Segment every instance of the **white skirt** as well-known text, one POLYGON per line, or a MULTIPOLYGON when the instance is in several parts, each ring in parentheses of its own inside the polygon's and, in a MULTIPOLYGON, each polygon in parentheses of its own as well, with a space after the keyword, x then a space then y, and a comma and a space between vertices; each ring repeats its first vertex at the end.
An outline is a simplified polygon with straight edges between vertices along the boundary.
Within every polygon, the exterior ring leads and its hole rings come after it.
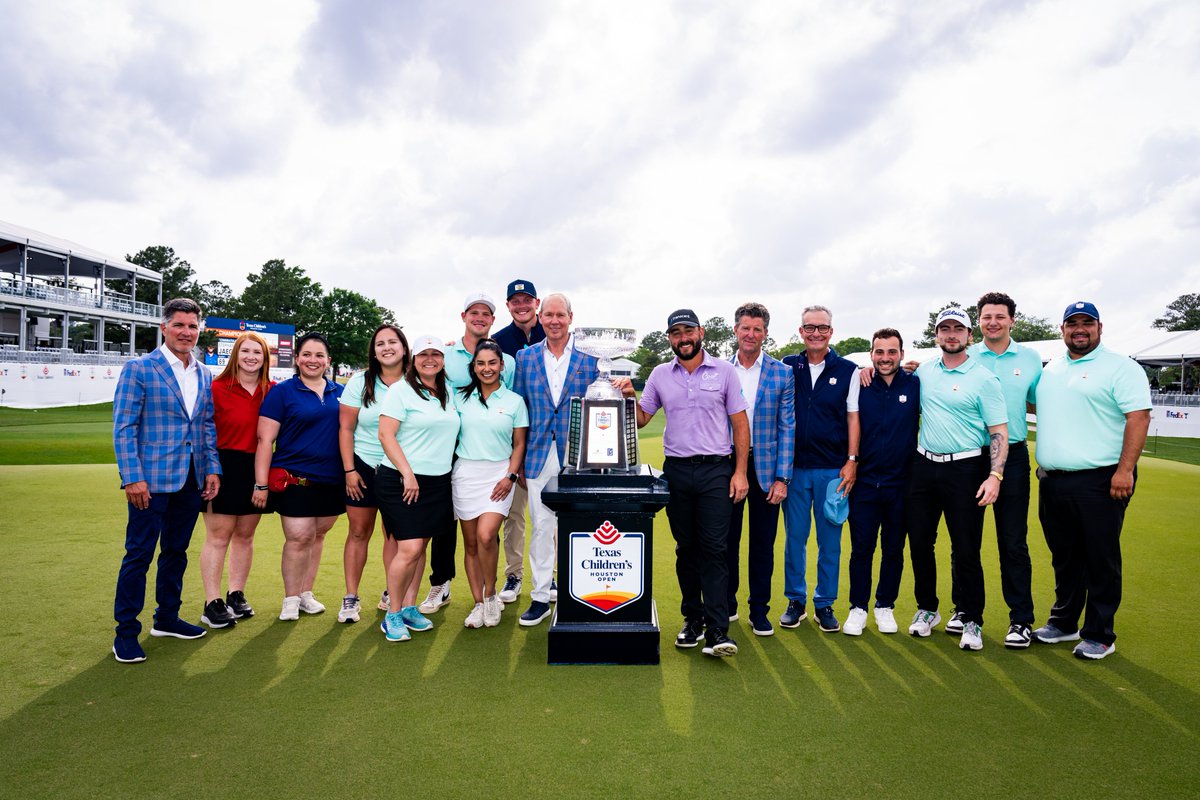
POLYGON ((504 499, 496 503, 490 499, 493 490, 497 483, 508 474, 508 460, 498 461, 471 460, 459 458, 455 462, 452 472, 452 492, 455 518, 470 520, 475 519, 488 512, 497 513, 504 517, 508 516, 513 500, 514 491, 510 491, 504 499))

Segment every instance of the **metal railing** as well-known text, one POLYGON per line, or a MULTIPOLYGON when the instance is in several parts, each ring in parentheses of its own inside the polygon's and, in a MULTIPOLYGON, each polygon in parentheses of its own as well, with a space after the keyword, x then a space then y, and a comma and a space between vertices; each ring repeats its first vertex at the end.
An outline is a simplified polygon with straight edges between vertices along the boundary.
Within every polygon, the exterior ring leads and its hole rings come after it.
POLYGON ((119 295, 107 294, 102 297, 94 293, 59 287, 31 281, 21 281, 16 279, 0 278, 0 294, 54 302, 85 308, 100 308, 140 316, 158 318, 161 314, 161 306, 138 301, 119 295))
POLYGON ((78 353, 71 349, 41 347, 36 350, 21 350, 11 345, 0 346, 0 363, 14 363, 47 364, 62 363, 84 365, 123 365, 131 357, 115 353, 78 353))
POLYGON ((1156 406, 1171 406, 1200 407, 1200 395, 1175 392, 1162 393, 1154 392, 1152 395, 1152 404, 1156 406))

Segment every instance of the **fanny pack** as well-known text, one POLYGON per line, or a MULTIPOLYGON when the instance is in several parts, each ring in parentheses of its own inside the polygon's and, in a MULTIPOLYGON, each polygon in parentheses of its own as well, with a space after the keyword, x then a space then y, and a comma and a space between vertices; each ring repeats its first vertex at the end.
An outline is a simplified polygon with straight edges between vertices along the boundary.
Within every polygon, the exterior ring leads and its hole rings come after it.
POLYGON ((277 467, 273 467, 269 469, 268 484, 269 492, 284 492, 288 486, 293 485, 306 486, 310 483, 309 479, 294 475, 285 468, 277 467))

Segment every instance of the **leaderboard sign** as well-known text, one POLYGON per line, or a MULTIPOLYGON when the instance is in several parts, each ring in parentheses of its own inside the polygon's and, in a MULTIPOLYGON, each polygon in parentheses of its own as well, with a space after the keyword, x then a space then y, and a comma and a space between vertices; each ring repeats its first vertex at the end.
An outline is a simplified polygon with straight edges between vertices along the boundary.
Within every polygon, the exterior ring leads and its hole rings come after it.
POLYGON ((206 348, 203 361, 207 365, 224 366, 228 361, 235 341, 242 333, 251 332, 259 334, 266 340, 270 349, 270 367, 289 369, 293 368, 293 347, 295 336, 295 325, 211 317, 205 319, 205 329, 214 332, 218 338, 217 345, 206 348))

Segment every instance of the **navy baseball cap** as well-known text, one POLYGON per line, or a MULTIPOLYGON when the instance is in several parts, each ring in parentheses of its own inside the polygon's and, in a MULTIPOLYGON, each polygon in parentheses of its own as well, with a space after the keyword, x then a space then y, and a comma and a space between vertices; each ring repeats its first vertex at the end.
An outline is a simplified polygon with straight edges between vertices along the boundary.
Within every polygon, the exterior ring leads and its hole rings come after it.
POLYGON ((669 315, 666 326, 666 330, 670 330, 674 325, 681 324, 690 327, 700 327, 700 322, 697 316, 693 310, 684 308, 675 311, 669 315))
POLYGON ((534 284, 530 281, 522 279, 517 279, 508 284, 506 295, 506 299, 511 299, 515 294, 522 293, 526 294, 536 299, 538 296, 534 284))
POLYGON ((1063 319, 1063 323, 1072 316, 1081 314, 1092 318, 1099 321, 1100 317, 1098 310, 1093 303, 1085 301, 1079 301, 1068 305, 1064 312, 1063 319))

